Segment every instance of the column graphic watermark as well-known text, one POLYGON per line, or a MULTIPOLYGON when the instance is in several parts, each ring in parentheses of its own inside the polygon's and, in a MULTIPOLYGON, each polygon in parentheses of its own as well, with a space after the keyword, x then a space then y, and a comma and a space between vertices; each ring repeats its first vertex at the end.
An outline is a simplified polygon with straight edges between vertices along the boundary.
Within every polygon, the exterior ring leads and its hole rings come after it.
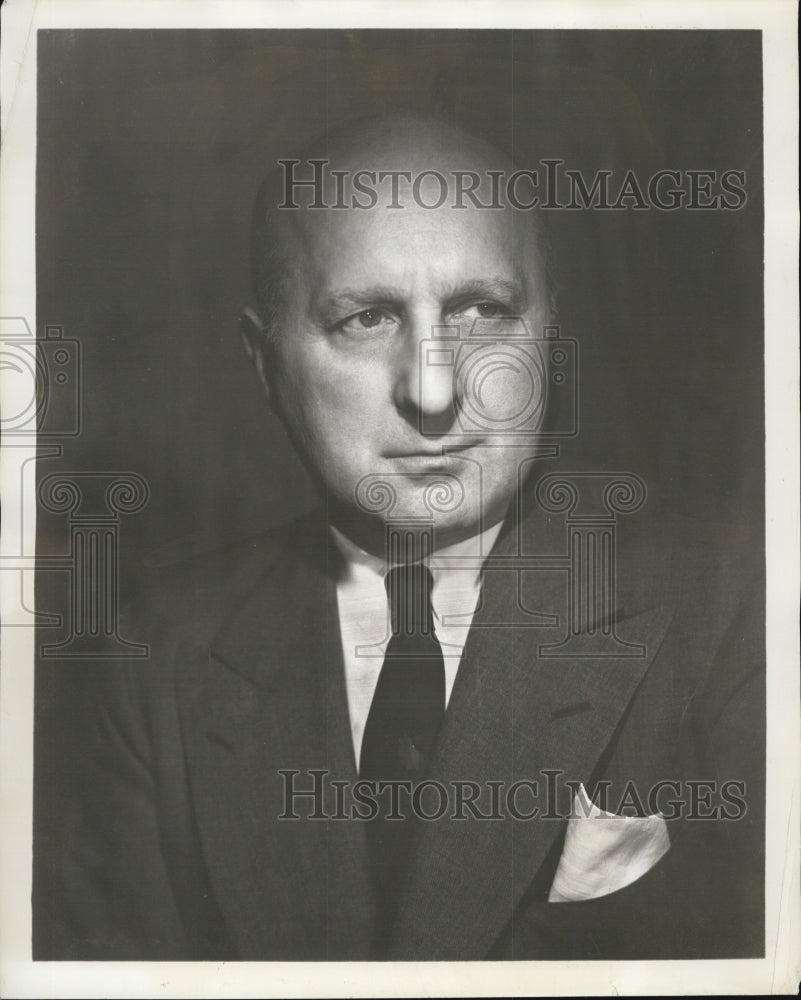
POLYGON ((25 317, 0 317, 0 370, 4 379, 3 407, 0 413, 5 475, 12 486, 4 494, 3 541, 0 570, 15 577, 14 587, 5 587, 7 613, 4 626, 66 629, 69 637, 61 642, 43 642, 39 650, 44 658, 147 656, 147 646, 126 641, 120 634, 119 565, 121 516, 139 512, 146 505, 150 490, 141 476, 129 471, 68 471, 48 474, 36 489, 36 474, 41 462, 65 458, 65 446, 82 433, 82 350, 80 340, 67 336, 60 325, 48 324, 38 339, 25 317), (35 606, 34 583, 36 570, 62 572, 68 580, 69 594, 63 613, 35 606), (42 512, 67 515, 69 540, 67 553, 42 543, 43 532, 34 530, 35 503, 42 512))

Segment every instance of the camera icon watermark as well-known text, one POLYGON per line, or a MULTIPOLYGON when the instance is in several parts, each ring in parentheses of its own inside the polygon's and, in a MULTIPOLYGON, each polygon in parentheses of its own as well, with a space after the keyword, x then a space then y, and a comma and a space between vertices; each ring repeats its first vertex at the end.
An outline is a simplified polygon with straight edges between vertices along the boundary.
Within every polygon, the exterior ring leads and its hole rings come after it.
POLYGON ((434 327, 431 338, 421 342, 419 371, 420 433, 426 436, 487 438, 536 435, 537 439, 576 437, 578 431, 578 345, 575 340, 561 337, 559 325, 545 325, 540 336, 535 336, 522 317, 475 318, 466 334, 460 325, 434 327), (432 399, 432 383, 451 382, 454 418, 450 428, 443 429, 441 421, 433 416, 437 408, 432 399))
POLYGON ((42 462, 64 458, 65 444, 81 435, 81 342, 65 336, 61 325, 46 325, 37 338, 25 317, 0 317, 0 379, 3 403, 0 418, 4 478, 3 531, 0 541, 0 572, 4 573, 4 625, 22 628, 65 629, 68 635, 63 641, 39 642, 40 657, 113 658, 148 655, 147 645, 127 641, 120 634, 120 591, 119 542, 121 516, 136 513, 146 505, 150 493, 147 483, 135 473, 79 470, 60 471, 41 477, 42 462), (43 572, 61 574, 67 578, 67 596, 58 610, 39 606, 48 589, 41 586, 43 572), (70 546, 66 552, 54 536, 50 515, 67 515, 70 546))
POLYGON ((61 326, 46 326, 43 337, 36 339, 24 317, 2 317, 0 321, 0 369, 4 372, 7 388, 4 392, 4 404, 0 419, 2 435, 32 437, 37 434, 47 438, 75 437, 80 433, 81 417, 81 365, 80 344, 77 340, 64 337, 61 326))

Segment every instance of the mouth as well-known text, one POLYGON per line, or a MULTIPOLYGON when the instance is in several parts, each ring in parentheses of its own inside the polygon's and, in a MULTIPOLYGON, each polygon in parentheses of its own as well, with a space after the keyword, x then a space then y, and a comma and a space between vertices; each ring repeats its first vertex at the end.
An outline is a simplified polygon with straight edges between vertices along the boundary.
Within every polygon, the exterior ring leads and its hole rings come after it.
POLYGON ((394 450, 385 452, 383 457, 392 460, 404 459, 423 460, 446 459, 463 455, 480 446, 483 442, 477 440, 454 444, 439 445, 435 448, 421 448, 405 450, 394 450))
POLYGON ((423 449, 404 451, 395 451, 386 453, 384 457, 388 459, 403 472, 412 473, 420 472, 428 474, 442 472, 449 472, 460 466, 464 466, 464 461, 470 451, 478 446, 473 443, 454 446, 440 446, 437 450, 423 449))

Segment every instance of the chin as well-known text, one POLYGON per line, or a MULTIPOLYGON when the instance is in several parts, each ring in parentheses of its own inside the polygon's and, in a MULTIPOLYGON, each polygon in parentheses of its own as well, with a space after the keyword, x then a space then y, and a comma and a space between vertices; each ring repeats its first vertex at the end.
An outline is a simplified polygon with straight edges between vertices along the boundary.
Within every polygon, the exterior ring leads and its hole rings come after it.
POLYGON ((421 516, 419 510, 406 516, 400 512, 391 518, 383 519, 384 532, 394 527, 407 531, 422 533, 433 529, 434 544, 437 549, 472 536, 478 535, 498 519, 491 521, 482 518, 481 510, 468 508, 449 512, 428 512, 426 516, 421 516))

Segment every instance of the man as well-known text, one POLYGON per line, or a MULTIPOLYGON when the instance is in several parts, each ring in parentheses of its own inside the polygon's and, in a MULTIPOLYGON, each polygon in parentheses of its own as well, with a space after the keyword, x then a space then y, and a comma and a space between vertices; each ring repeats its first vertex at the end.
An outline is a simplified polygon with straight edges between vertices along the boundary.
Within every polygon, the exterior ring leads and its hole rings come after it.
POLYGON ((761 952, 761 678, 748 575, 732 553, 686 554, 664 530, 631 540, 614 579, 610 530, 569 536, 584 539, 567 561, 541 555, 539 543, 579 501, 563 503, 566 487, 546 479, 556 449, 546 421, 567 349, 557 350, 546 238, 525 177, 501 152, 445 124, 399 115, 365 123, 327 140, 322 154, 282 160, 262 188, 253 217, 253 270, 257 307, 242 315, 246 345, 271 401, 321 494, 320 513, 187 566, 154 586, 134 635, 151 646, 148 663, 105 670, 80 791, 66 829, 57 910, 64 937, 56 957, 112 959, 451 959, 743 957, 761 952))

